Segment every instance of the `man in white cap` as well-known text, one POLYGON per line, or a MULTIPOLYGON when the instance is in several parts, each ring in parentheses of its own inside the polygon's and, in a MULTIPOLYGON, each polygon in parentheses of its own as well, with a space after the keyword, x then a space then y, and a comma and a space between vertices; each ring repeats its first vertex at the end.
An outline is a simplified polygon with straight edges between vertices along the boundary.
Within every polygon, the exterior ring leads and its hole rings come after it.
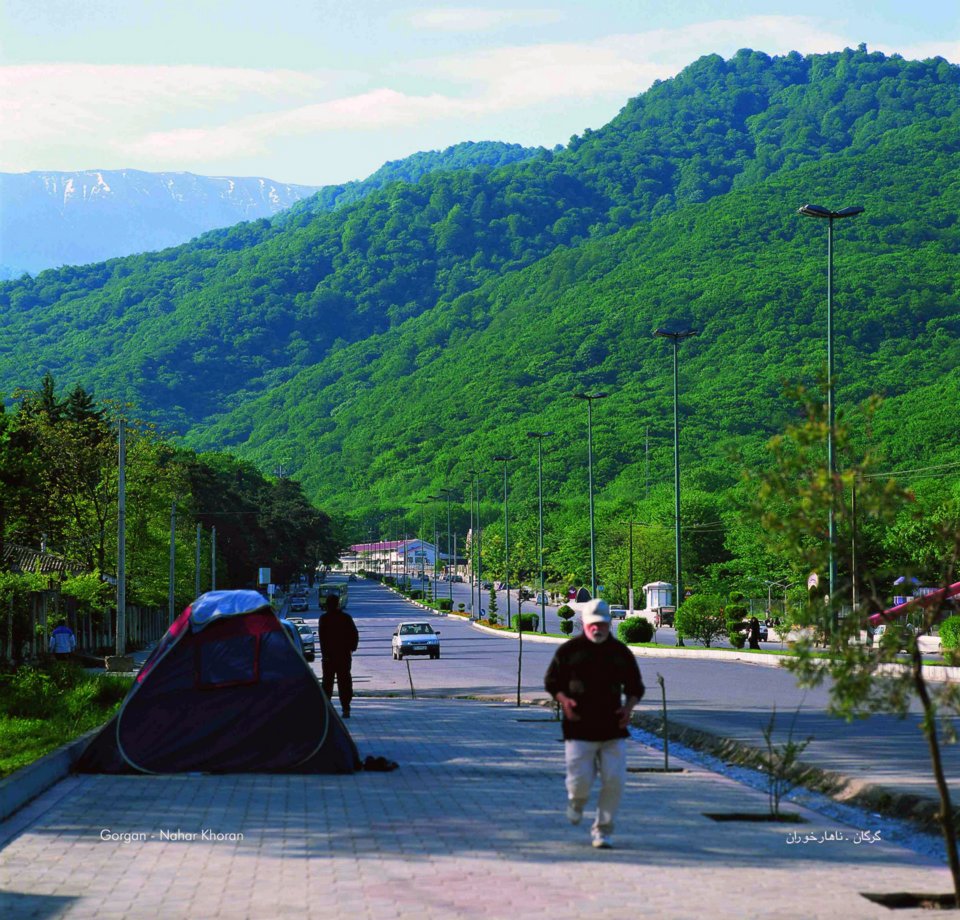
POLYGON ((545 688, 562 708, 566 766, 567 816, 571 824, 579 824, 594 780, 599 770, 601 783, 596 814, 591 830, 593 847, 609 848, 615 817, 626 781, 626 737, 632 711, 644 694, 644 687, 636 660, 631 651, 610 634, 611 616, 608 604, 600 598, 580 604, 583 634, 567 641, 559 647, 546 673, 545 688))

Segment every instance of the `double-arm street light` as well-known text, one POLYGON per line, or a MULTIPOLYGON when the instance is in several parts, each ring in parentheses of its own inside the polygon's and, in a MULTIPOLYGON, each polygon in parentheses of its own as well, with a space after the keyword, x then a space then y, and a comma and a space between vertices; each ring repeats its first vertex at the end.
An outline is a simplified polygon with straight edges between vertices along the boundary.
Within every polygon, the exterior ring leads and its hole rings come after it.
POLYGON ((431 495, 427 497, 432 506, 432 526, 434 538, 433 542, 434 556, 433 587, 434 597, 436 592, 436 583, 439 576, 439 541, 436 518, 436 508, 435 503, 443 499, 440 495, 431 495))
POLYGON ((553 431, 545 432, 528 432, 528 437, 537 439, 538 447, 538 517, 539 523, 538 542, 539 564, 539 584, 541 615, 541 632, 546 634, 545 597, 543 552, 543 498, 542 475, 542 449, 543 439, 554 435, 553 431))
POLYGON ((590 544, 591 592, 591 597, 596 598, 597 594, 595 544, 594 511, 592 461, 592 405, 593 401, 605 398, 610 394, 604 392, 572 394, 574 398, 587 401, 588 410, 588 490, 589 512, 590 544))
POLYGON ((503 462, 504 466, 503 483, 504 525, 505 578, 507 608, 506 613, 506 624, 509 628, 511 621, 509 559, 508 518, 508 486, 507 473, 508 463, 516 458, 510 455, 499 455, 492 458, 496 462, 503 462))
POLYGON ((479 471, 472 469, 467 471, 470 477, 471 493, 471 611, 474 617, 479 619, 482 607, 481 588, 481 571, 480 512, 479 471), (473 601, 473 581, 476 581, 477 602, 475 608, 473 601), (473 496, 475 492, 476 498, 476 516, 473 515, 473 496))
POLYGON ((425 576, 424 532, 425 526, 425 506, 431 503, 429 499, 419 499, 414 502, 421 506, 420 548, 419 546, 420 562, 420 569, 421 587, 425 576))
MULTIPOLYGON (((449 597, 452 603, 452 582, 449 569, 451 562, 451 511, 450 500, 454 493, 452 489, 447 488, 439 489, 439 495, 446 499, 447 507, 447 564, 448 570, 447 575, 448 579, 449 597)), ((454 561, 454 569, 455 567, 455 559, 454 561)))
MULTIPOLYGON (((860 206, 852 206, 835 211, 815 204, 805 204, 797 210, 800 215, 828 220, 827 301, 827 382, 828 424, 828 470, 831 483, 828 528, 829 554, 829 593, 831 608, 835 597, 836 579, 836 534, 834 484, 836 477, 835 437, 835 411, 833 333, 833 226, 834 220, 856 216, 865 210, 860 206)), ((838 626, 838 611, 833 610, 833 628, 838 626)))
MULTIPOLYGON (((674 461, 675 483, 675 560, 676 594, 675 605, 678 610, 684 599, 683 590, 681 554, 681 534, 679 440, 678 375, 678 345, 680 341, 698 334, 697 330, 690 329, 679 331, 671 331, 658 328, 654 333, 654 337, 662 337, 671 340, 673 348, 673 404, 674 426, 674 461)), ((678 638, 678 644, 682 644, 682 639, 678 638)))

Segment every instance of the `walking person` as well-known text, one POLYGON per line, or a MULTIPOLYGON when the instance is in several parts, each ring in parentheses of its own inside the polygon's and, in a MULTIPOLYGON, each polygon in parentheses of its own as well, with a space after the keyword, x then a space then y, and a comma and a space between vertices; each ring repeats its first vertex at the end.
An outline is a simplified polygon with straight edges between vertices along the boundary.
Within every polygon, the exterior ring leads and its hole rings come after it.
POLYGON ((341 610, 338 596, 331 594, 326 597, 326 612, 321 616, 318 624, 322 662, 322 685, 328 699, 332 699, 335 678, 336 680, 343 718, 350 718, 350 710, 353 694, 352 673, 352 653, 357 649, 359 641, 358 631, 353 620, 345 611, 341 610))
POLYGON ((579 824, 593 784, 599 771, 600 785, 596 815, 590 831, 594 848, 610 848, 615 818, 626 782, 626 740, 631 713, 644 694, 644 687, 636 660, 629 649, 610 634, 611 616, 608 604, 603 599, 593 599, 581 605, 583 634, 567 641, 557 649, 545 675, 545 688, 563 709, 562 727, 565 744, 567 818, 574 825, 579 824))
POLYGON ((67 624, 64 623, 57 626, 51 633, 49 643, 49 651, 53 653, 58 660, 68 660, 76 647, 76 640, 73 632, 67 624))

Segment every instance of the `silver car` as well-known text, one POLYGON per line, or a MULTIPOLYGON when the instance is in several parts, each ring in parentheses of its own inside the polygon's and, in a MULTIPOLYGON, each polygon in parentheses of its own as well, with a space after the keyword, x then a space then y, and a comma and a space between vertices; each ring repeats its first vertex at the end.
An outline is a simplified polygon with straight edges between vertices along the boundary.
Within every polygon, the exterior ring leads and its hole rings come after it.
POLYGON ((304 656, 308 662, 315 660, 316 652, 316 638, 312 629, 309 625, 303 623, 295 625, 299 634, 304 656))
POLYGON ((427 655, 433 659, 440 659, 440 644, 439 633, 435 631, 430 623, 425 621, 401 622, 394 631, 391 642, 393 660, 402 660, 405 655, 427 655))

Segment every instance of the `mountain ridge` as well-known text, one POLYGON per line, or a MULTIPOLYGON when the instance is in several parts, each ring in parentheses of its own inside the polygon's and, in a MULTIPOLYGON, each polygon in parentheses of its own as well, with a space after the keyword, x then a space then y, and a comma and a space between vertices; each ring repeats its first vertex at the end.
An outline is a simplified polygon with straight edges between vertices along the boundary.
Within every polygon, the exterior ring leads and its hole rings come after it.
MULTIPOLYGON (((781 394, 786 379, 815 386, 823 340, 823 227, 795 215, 802 203, 867 204, 867 213, 838 230, 838 297, 858 304, 837 314, 840 394, 848 412, 876 386, 890 390, 892 405, 914 406, 913 433, 941 418, 933 390, 957 386, 956 260, 960 247, 960 69, 939 59, 919 63, 848 48, 828 55, 771 57, 743 50, 728 61, 709 55, 626 105, 607 127, 575 137, 565 149, 490 168, 428 173, 415 182, 394 182, 325 213, 300 212, 210 233, 177 249, 0 286, 0 315, 23 347, 0 344, 0 387, 25 383, 24 366, 136 400, 152 418, 181 431, 192 446, 231 448, 270 467, 290 456, 297 476, 328 506, 367 520, 380 509, 400 509, 505 447, 521 451, 526 428, 542 424, 563 432, 569 454, 551 461, 560 500, 573 502, 584 457, 581 426, 567 398, 577 387, 618 385, 597 415, 597 481, 606 501, 622 506, 638 483, 637 448, 647 427, 660 437, 651 454, 655 466, 669 454, 662 423, 670 411, 667 353, 649 338, 654 324, 669 320, 699 325, 704 331, 683 350, 688 385, 680 400, 697 447, 684 443, 686 477, 721 494, 735 488, 730 463, 709 453, 711 444, 759 456, 761 439, 792 416, 781 394), (623 341, 645 343, 630 361, 616 347, 623 341), (691 399, 706 408, 691 416, 691 399)), ((891 459, 950 454, 947 435, 897 445, 893 407, 876 424, 891 459)), ((530 477, 516 474, 526 496, 530 477)))

